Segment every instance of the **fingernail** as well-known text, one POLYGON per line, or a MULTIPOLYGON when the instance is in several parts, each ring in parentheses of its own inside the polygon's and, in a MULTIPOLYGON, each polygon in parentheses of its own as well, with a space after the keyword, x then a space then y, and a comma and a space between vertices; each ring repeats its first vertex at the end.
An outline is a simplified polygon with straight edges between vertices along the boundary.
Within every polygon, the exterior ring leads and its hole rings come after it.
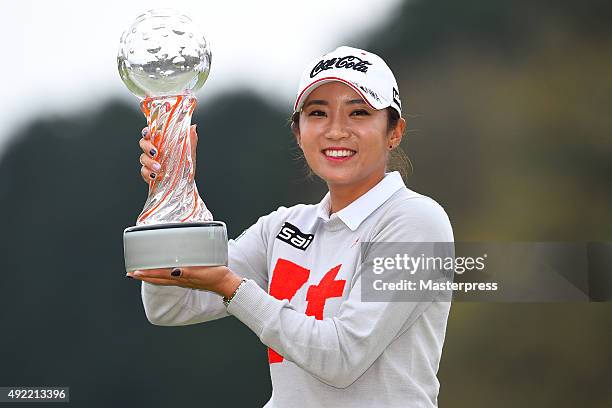
POLYGON ((156 175, 156 173, 151 173, 150 176, 150 178, 155 179, 156 175))
POLYGON ((148 127, 144 128, 143 128, 141 132, 142 136, 145 137, 149 132, 149 131, 148 127))
POLYGON ((178 268, 176 268, 172 270, 171 275, 175 277, 177 277, 181 275, 181 270, 178 268))
POLYGON ((154 163, 153 166, 152 166, 155 171, 159 171, 161 169, 161 165, 158 163, 154 163))
POLYGON ((157 153, 156 149, 151 149, 149 153, 150 153, 151 157, 154 157, 157 153))
POLYGON ((140 271, 133 271, 132 274, 136 276, 140 276, 144 274, 140 271))
POLYGON ((126 278, 135 279, 133 277, 128 274, 126 274, 125 276, 126 278))

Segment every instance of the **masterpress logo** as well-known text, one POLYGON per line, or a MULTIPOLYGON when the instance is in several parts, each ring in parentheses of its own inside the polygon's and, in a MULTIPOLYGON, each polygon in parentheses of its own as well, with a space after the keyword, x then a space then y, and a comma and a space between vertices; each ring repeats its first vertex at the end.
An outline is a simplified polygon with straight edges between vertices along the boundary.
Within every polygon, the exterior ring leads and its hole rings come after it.
POLYGON ((612 280, 609 273, 612 268, 612 243, 518 242, 491 243, 475 242, 381 243, 365 242, 361 244, 362 268, 362 301, 406 301, 410 302, 433 301, 548 302, 576 302, 609 300, 612 296, 612 280))
POLYGON ((468 271, 483 271, 485 267, 486 254, 477 257, 427 256, 423 253, 417 256, 412 256, 403 252, 403 254, 397 254, 393 257, 374 257, 372 271, 375 275, 381 275, 388 271, 394 273, 400 271, 413 277, 417 273, 421 274, 420 279, 402 279, 388 282, 382 278, 374 280, 372 288, 376 291, 392 290, 423 291, 438 291, 447 290, 468 292, 476 290, 494 291, 498 289, 498 282, 454 282, 449 279, 439 279, 443 276, 451 277, 453 273, 462 274, 468 271))

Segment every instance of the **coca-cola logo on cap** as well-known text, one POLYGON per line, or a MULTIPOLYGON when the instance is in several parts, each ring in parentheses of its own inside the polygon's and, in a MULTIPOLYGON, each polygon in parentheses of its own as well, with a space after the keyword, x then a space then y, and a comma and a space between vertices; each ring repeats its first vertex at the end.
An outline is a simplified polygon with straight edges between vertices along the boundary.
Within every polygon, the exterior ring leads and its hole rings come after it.
POLYGON ((353 69, 354 70, 365 73, 367 72, 368 68, 372 63, 366 60, 363 60, 355 56, 350 55, 340 58, 333 58, 326 60, 322 60, 317 63, 312 70, 310 74, 310 78, 313 78, 320 73, 326 70, 337 68, 353 69))

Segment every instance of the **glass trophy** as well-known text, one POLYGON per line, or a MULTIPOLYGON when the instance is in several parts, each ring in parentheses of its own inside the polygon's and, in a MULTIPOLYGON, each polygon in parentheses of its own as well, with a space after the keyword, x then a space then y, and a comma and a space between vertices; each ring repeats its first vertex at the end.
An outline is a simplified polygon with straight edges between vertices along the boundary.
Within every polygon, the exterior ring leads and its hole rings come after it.
POLYGON ((131 271, 140 269, 169 268, 180 266, 206 266, 227 265, 227 232, 224 222, 215 221, 198 193, 194 178, 195 169, 191 157, 190 128, 192 114, 196 106, 195 92, 200 89, 208 78, 211 62, 211 53, 209 45, 199 28, 189 17, 171 9, 155 9, 140 15, 122 35, 117 60, 119 73, 128 90, 141 99, 140 107, 146 117, 152 141, 158 152, 155 158, 162 166, 162 177, 149 181, 149 193, 143 209, 137 219, 136 226, 124 229, 124 254, 126 271, 131 271))

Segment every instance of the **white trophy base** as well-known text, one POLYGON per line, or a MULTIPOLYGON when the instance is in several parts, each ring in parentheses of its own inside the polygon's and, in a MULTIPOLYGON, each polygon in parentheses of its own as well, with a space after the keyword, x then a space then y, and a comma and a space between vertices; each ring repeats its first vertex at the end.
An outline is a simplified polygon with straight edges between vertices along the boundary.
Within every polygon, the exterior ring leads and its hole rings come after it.
POLYGON ((124 255, 126 272, 130 272, 135 270, 195 266, 212 266, 227 265, 228 255, 227 233, 225 223, 218 221, 209 222, 193 222, 160 224, 129 227, 124 230, 124 255))

